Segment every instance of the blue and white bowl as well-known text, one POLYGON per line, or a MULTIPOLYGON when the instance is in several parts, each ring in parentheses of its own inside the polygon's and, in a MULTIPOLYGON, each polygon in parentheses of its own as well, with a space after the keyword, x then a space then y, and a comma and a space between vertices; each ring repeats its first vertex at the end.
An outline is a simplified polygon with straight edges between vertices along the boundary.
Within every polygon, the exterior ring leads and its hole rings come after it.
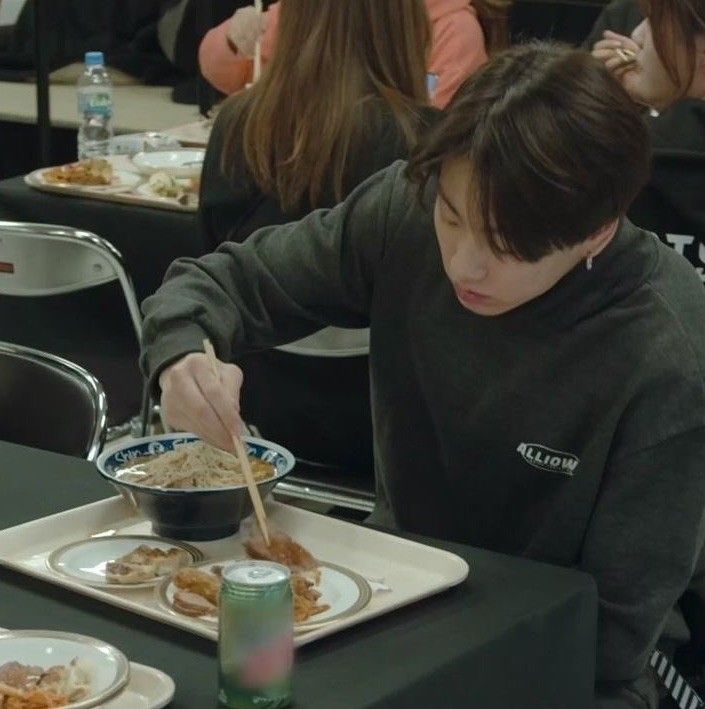
MULTIPOLYGON (((252 509, 246 485, 213 488, 171 489, 151 487, 121 479, 116 475, 122 467, 144 456, 151 456, 171 451, 185 444, 197 442, 199 438, 191 433, 169 433, 137 439, 108 446, 98 458, 97 465, 100 474, 122 492, 132 497, 142 513, 152 521, 153 531, 156 535, 174 539, 202 541, 222 538, 233 534, 238 530, 240 521, 251 513, 252 509)), ((264 498, 295 466, 294 456, 286 449, 276 444, 258 438, 244 437, 244 442, 250 455, 272 464, 276 471, 273 477, 258 483, 260 494, 264 498)))

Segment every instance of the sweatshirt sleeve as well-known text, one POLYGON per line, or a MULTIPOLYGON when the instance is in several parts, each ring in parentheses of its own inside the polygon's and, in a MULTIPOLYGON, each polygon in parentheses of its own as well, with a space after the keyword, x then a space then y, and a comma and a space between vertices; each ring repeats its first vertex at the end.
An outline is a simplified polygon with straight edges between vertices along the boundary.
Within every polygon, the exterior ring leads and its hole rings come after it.
POLYGON ((595 578, 599 594, 598 646, 597 669, 599 707, 651 709, 655 707, 653 678, 648 662, 671 610, 688 586, 703 546, 703 513, 705 509, 705 476, 702 469, 705 456, 705 428, 700 426, 674 435, 650 447, 617 457, 608 467, 585 538, 581 566, 595 578))
POLYGON ((433 25, 433 43, 429 64, 429 72, 438 75, 438 83, 432 105, 442 109, 448 104, 462 83, 481 66, 487 61, 484 34, 473 9, 469 4, 460 10, 438 19, 433 25))
MULTIPOLYGON (((228 30, 231 17, 213 28, 206 34, 201 42, 198 55, 201 72, 206 80, 222 93, 231 94, 242 89, 252 80, 253 68, 252 60, 235 52, 228 41, 228 30)), ((272 56, 278 25, 278 2, 267 9, 267 26, 262 41, 262 57, 265 62, 272 56)))
POLYGON ((152 384, 163 367, 189 352, 201 350, 203 337, 210 337, 221 360, 230 361, 239 354, 289 342, 312 333, 324 326, 365 327, 369 325, 369 312, 375 276, 385 248, 387 217, 396 183, 405 165, 399 162, 373 176, 353 192, 343 203, 332 209, 315 211, 299 222, 261 229, 242 244, 227 242, 214 253, 198 259, 181 259, 172 264, 160 289, 143 303, 144 327, 142 366, 152 384))

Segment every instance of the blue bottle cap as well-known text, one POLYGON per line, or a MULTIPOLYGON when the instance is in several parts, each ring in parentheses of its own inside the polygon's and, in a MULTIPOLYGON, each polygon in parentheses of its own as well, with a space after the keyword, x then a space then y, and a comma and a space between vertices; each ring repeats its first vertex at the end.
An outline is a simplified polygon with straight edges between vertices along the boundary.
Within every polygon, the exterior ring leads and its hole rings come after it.
POLYGON ((432 100, 436 92, 439 81, 439 75, 432 73, 428 73, 426 76, 427 90, 429 96, 432 100))
POLYGON ((86 66, 104 66, 104 57, 103 52, 99 51, 93 51, 91 52, 86 52, 85 57, 85 62, 86 66))

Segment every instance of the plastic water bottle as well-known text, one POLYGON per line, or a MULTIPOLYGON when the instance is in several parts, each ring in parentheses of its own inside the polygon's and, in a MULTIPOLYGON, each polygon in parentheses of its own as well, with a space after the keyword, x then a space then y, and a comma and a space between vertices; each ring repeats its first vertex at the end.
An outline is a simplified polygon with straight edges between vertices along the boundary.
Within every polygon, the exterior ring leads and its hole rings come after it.
POLYGON ((112 122, 113 114, 113 91, 112 82, 104 64, 103 52, 86 52, 85 57, 85 70, 78 81, 77 88, 79 121, 78 134, 78 158, 83 159, 108 155, 113 132, 112 122))
POLYGON ((426 77, 427 81, 427 88, 429 100, 433 102, 436 94, 439 81, 439 76, 434 73, 428 73, 426 77))

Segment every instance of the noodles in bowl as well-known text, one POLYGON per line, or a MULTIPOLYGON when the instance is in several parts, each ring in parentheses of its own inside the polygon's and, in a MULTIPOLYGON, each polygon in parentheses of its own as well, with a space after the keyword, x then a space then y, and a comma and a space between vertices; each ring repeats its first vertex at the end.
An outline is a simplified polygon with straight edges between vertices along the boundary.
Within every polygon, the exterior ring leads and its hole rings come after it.
MULTIPOLYGON (((229 453, 218 449, 202 441, 198 441, 181 445, 170 451, 154 456, 144 456, 128 463, 116 473, 116 479, 150 487, 178 489, 232 487, 247 484, 238 458, 229 453)), ((272 464, 255 457, 250 457, 252 471, 255 481, 259 482, 274 477, 276 470, 272 464)))
MULTIPOLYGON (((209 446, 192 433, 168 433, 109 445, 98 458, 97 465, 100 474, 127 498, 136 504, 142 514, 152 521, 153 533, 162 537, 191 541, 203 541, 221 538, 236 533, 240 520, 252 512, 248 490, 237 457, 209 446)), ((295 466, 294 456, 285 448, 265 440, 247 436, 242 439, 249 456, 261 496, 265 497, 295 466)))

